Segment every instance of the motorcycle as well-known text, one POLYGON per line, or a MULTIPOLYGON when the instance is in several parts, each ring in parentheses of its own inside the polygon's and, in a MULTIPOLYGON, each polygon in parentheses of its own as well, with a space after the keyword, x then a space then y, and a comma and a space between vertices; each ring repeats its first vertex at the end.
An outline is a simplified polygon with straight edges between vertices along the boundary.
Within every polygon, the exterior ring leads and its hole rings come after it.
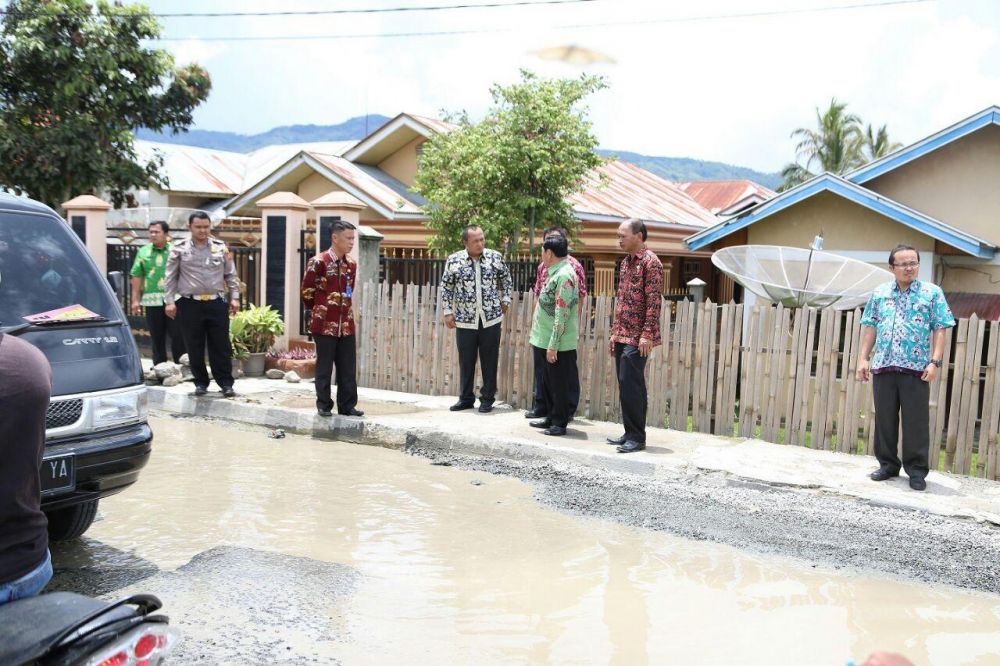
POLYGON ((69 592, 54 592, 16 601, 0 606, 0 665, 75 666, 157 666, 176 646, 180 636, 169 624, 167 616, 154 614, 163 606, 154 595, 139 594, 111 603, 69 592))

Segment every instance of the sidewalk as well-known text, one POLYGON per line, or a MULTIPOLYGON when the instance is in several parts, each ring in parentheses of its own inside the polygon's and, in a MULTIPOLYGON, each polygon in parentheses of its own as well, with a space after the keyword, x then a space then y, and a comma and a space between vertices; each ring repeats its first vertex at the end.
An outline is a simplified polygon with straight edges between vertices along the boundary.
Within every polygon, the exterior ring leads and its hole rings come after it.
POLYGON ((455 401, 453 396, 435 397, 361 388, 359 409, 366 411, 364 418, 335 416, 326 418, 316 415, 312 382, 293 384, 277 380, 244 378, 237 381, 238 397, 226 401, 216 392, 196 399, 189 382, 171 388, 149 387, 149 405, 152 410, 230 420, 343 441, 401 449, 412 446, 459 454, 569 462, 632 474, 678 479, 709 475, 720 484, 757 484, 851 497, 875 505, 987 522, 1000 526, 1000 483, 931 472, 925 493, 910 490, 905 476, 882 483, 871 482, 866 476, 878 466, 874 458, 702 434, 651 428, 647 429, 647 451, 621 455, 604 438, 621 436, 621 425, 578 418, 571 423, 566 437, 549 437, 530 427, 522 412, 499 402, 492 413, 482 414, 475 410, 450 412, 447 407, 455 401))

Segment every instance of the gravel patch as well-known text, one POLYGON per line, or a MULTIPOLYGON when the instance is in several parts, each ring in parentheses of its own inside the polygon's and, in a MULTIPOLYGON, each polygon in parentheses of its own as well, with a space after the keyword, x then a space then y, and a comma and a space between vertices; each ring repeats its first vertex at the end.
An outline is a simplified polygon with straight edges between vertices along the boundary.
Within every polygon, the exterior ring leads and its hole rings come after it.
POLYGON ((518 460, 460 455, 414 444, 406 452, 429 459, 433 465, 443 464, 517 478, 533 485, 538 501, 571 514, 597 517, 637 527, 664 531, 678 536, 736 546, 759 554, 789 556, 818 565, 846 568, 924 582, 946 584, 1000 595, 1000 529, 990 524, 889 507, 814 490, 789 488, 742 480, 723 473, 688 473, 672 478, 644 477, 569 463, 538 460, 518 460))

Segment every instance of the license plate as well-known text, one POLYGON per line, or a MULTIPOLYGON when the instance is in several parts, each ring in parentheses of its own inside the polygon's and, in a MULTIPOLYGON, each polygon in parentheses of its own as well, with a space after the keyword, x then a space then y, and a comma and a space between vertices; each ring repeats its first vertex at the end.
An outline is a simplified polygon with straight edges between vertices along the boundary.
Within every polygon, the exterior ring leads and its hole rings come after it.
POLYGON ((71 455, 43 459, 40 470, 41 490, 43 495, 48 495, 67 490, 73 489, 75 485, 75 457, 71 455))

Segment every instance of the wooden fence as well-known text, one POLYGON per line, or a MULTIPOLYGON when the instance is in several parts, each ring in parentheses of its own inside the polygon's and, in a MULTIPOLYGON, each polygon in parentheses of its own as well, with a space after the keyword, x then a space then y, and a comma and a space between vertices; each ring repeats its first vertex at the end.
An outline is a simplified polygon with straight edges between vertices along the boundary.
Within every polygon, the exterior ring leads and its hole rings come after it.
MULTIPOLYGON (((729 436, 755 437, 772 442, 852 453, 872 453, 874 435, 871 384, 854 380, 861 338, 860 312, 757 306, 702 304, 684 301, 663 309, 661 320, 663 345, 655 350, 647 364, 650 425, 729 436)), ((940 377, 930 386, 931 465, 951 472, 997 479, 1000 474, 997 437, 1000 430, 1000 390, 998 372, 1000 349, 1000 321, 985 322, 973 316, 947 332, 946 353, 940 377)), ((456 395, 458 365, 454 334, 442 324, 436 286, 397 285, 391 296, 387 284, 367 284, 359 313, 359 385, 429 395, 456 395)), ((621 416, 613 358, 607 353, 613 298, 600 295, 582 302, 578 358, 581 386, 580 414, 592 419, 618 421, 621 416)), ((502 329, 497 398, 519 408, 529 408, 533 393, 533 357, 528 342, 534 299, 532 292, 516 293, 502 329)))

